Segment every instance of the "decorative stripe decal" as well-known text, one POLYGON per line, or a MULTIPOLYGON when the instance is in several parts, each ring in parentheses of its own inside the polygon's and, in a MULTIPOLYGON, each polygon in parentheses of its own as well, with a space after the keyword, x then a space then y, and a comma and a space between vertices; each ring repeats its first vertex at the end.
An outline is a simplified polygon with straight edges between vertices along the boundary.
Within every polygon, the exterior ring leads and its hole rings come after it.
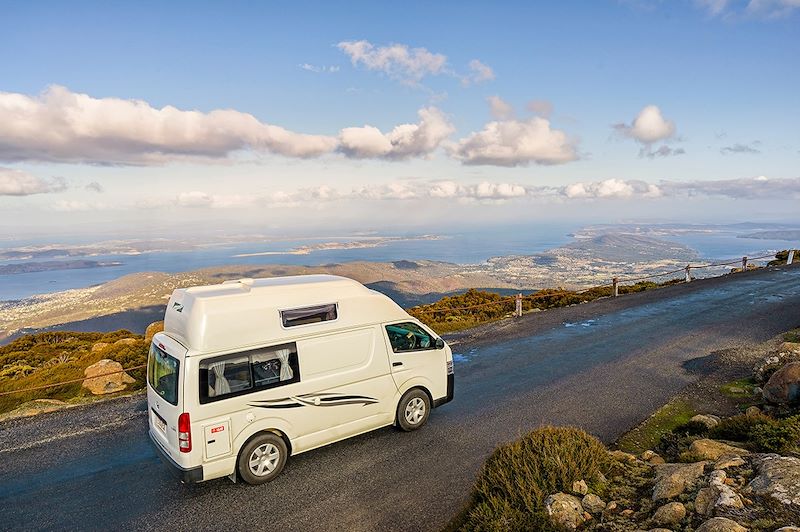
POLYGON ((305 394, 298 396, 292 396, 279 399, 256 401, 248 405, 261 408, 294 408, 306 406, 325 407, 354 404, 359 404, 363 406, 379 402, 378 399, 359 395, 348 395, 332 393, 322 393, 318 394, 305 394))

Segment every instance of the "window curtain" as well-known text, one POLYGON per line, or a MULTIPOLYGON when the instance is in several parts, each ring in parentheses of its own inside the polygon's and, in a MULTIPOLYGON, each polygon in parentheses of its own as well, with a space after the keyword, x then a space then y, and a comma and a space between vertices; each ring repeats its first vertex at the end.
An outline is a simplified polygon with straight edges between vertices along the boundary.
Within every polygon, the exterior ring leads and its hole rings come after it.
POLYGON ((213 388, 214 392, 213 396, 218 396, 230 393, 231 389, 229 384, 224 374, 225 365, 225 361, 211 363, 209 366, 209 370, 213 371, 215 378, 215 385, 213 388))
POLYGON ((280 381, 291 380, 293 377, 293 371, 289 364, 289 358, 291 350, 287 348, 275 350, 275 353, 280 362, 280 381))

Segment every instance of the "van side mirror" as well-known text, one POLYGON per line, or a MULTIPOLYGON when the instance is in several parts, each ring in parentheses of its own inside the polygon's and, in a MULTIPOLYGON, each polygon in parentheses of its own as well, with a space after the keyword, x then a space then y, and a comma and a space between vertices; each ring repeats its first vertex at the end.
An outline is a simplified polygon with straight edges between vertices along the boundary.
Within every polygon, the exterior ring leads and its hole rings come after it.
POLYGON ((437 338, 435 342, 435 348, 438 350, 443 349, 445 345, 444 341, 440 338, 437 338))

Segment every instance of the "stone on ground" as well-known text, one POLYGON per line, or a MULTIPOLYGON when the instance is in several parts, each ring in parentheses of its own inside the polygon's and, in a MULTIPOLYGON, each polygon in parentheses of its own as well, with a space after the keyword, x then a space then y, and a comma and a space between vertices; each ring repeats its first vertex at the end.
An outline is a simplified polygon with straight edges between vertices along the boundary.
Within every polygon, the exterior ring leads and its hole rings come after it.
POLYGON ((585 522, 583 507, 579 498, 563 493, 556 493, 548 497, 545 501, 545 506, 549 517, 552 523, 557 526, 566 529, 573 530, 585 522))
POLYGON ((707 462, 698 462, 687 464, 664 464, 656 466, 656 475, 652 498, 653 501, 672 498, 681 494, 692 484, 704 474, 704 468, 707 462))
POLYGON ((572 489, 572 493, 578 494, 582 496, 588 494, 588 487, 585 480, 581 479, 581 480, 573 482, 572 489))
POLYGON ((716 517, 703 522, 696 530, 696 532, 747 532, 747 529, 730 519, 721 517, 716 517))
POLYGON ((126 389, 127 385, 135 382, 135 380, 123 371, 122 365, 118 362, 107 359, 103 359, 88 367, 84 371, 85 377, 82 386, 88 389, 93 395, 100 395, 114 393, 122 391, 126 389))
POLYGON ((590 493, 584 496, 581 502, 583 508, 587 511, 592 514, 597 514, 603 512, 606 508, 606 504, 600 497, 595 494, 590 493))
POLYGON ((672 502, 662 506, 657 509, 652 518, 653 522, 658 525, 675 525, 684 519, 686 515, 686 508, 681 502, 672 502))
POLYGON ((699 414, 694 416, 689 420, 692 422, 696 422, 704 424, 708 428, 710 429, 719 424, 719 420, 714 417, 707 415, 699 414))
POLYGON ((729 445, 712 439, 701 439, 693 441, 689 448, 689 453, 702 460, 718 460, 722 455, 730 454, 745 455, 750 453, 747 450, 729 445))
POLYGON ((764 495, 769 496, 786 505, 791 506, 793 510, 800 510, 800 458, 786 457, 775 454, 757 455, 753 462, 755 476, 748 486, 747 490, 758 495, 764 495))
POLYGON ((792 362, 785 365, 772 374, 767 383, 763 388, 763 396, 767 401, 778 404, 787 404, 800 401, 800 362, 792 362))

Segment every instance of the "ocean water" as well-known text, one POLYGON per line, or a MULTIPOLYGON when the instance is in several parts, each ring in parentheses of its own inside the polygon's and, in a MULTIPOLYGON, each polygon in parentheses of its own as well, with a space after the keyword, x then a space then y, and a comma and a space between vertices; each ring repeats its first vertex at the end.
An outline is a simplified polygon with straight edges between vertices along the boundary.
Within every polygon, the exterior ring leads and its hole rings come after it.
MULTIPOLYGON (((392 241, 385 245, 371 248, 314 251, 306 255, 281 254, 241 257, 235 255, 250 253, 288 251, 297 247, 340 240, 345 241, 358 240, 358 237, 342 239, 325 238, 291 241, 238 243, 230 245, 217 245, 186 251, 145 253, 138 255, 99 255, 84 258, 101 262, 118 261, 122 265, 97 268, 35 272, 0 276, 0 301, 17 300, 35 295, 91 286, 112 280, 127 274, 148 271, 157 271, 171 273, 210 267, 238 264, 263 264, 318 265, 356 261, 434 260, 464 264, 480 263, 492 257, 515 254, 532 254, 559 246, 572 240, 570 234, 581 227, 571 225, 532 225, 494 228, 490 231, 475 231, 464 233, 441 234, 439 240, 416 240, 392 241)), ((27 242, 15 242, 14 247, 25 246, 27 242)), ((15 263, 0 260, 0 265, 15 263)))
MULTIPOLYGON (((91 286, 109 281, 127 274, 148 271, 157 271, 171 273, 202 268, 237 264, 252 265, 270 264, 317 265, 355 261, 435 260, 463 264, 477 264, 495 256, 535 254, 572 241, 571 234, 581 229, 581 225, 537 225, 495 227, 482 231, 442 234, 438 240, 418 240, 392 241, 379 247, 354 249, 321 250, 302 255, 281 253, 298 247, 334 241, 353 241, 359 237, 305 239, 293 241, 239 243, 228 245, 214 245, 186 251, 144 253, 139 255, 108 255, 85 257, 75 257, 105 262, 112 261, 122 262, 119 266, 0 275, 0 301, 17 300, 35 295, 91 286), (278 252, 278 254, 247 257, 236 257, 235 255, 260 252, 278 252)), ((800 247, 800 243, 780 240, 766 240, 736 237, 743 231, 732 229, 703 233, 690 233, 658 238, 684 244, 696 250, 703 261, 716 261, 768 254, 789 247, 800 247)), ((15 241, 13 247, 47 242, 25 242, 15 241)), ((15 263, 0 260, 0 265, 15 263)), ((409 236, 384 234, 383 236, 409 236)))

